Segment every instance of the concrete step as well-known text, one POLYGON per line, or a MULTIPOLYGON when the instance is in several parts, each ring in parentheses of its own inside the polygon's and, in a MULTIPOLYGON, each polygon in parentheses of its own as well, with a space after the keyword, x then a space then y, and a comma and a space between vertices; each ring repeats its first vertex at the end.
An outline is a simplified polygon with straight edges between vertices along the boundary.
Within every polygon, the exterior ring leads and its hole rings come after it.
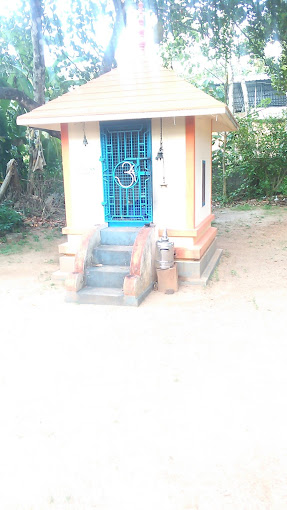
POLYGON ((132 251, 133 247, 124 245, 125 246, 115 245, 99 245, 94 251, 92 260, 93 264, 115 265, 124 266, 130 266, 131 256, 132 251))
POLYGON ((206 286, 213 273, 217 266, 221 257, 223 250, 221 249, 215 249, 215 251, 209 261, 201 275, 198 277, 192 276, 188 278, 186 277, 179 277, 179 280, 181 284, 186 285, 197 285, 206 286))
POLYGON ((209 280, 212 276, 219 262, 222 255, 223 251, 222 249, 216 249, 216 250, 208 264, 203 273, 201 278, 203 282, 204 286, 205 284, 206 286, 209 280))
POLYGON ((56 272, 52 273, 52 281, 56 282, 60 282, 60 281, 64 283, 69 274, 68 272, 65 272, 58 270, 56 272))
POLYGON ((140 228, 128 227, 108 227, 101 230, 101 244, 106 245, 121 245, 132 246, 134 243, 137 236, 139 232, 140 228))
POLYGON ((105 265, 101 266, 92 266, 87 269, 86 276, 86 282, 87 286, 93 287, 118 288, 122 289, 125 276, 129 274, 129 267, 125 266, 109 265, 105 265))
POLYGON ((74 272, 75 268, 75 256, 69 255, 71 256, 64 255, 59 257, 60 269, 60 271, 69 273, 74 272))
POLYGON ((81 304, 111 305, 124 305, 124 298, 122 289, 117 288, 113 288, 95 287, 86 286, 77 293, 68 293, 65 301, 71 302, 75 302, 81 304))
POLYGON ((63 243, 58 246, 59 253, 65 255, 75 255, 77 252, 79 247, 80 241, 81 238, 79 237, 80 238, 76 240, 72 243, 73 242, 67 242, 63 243))

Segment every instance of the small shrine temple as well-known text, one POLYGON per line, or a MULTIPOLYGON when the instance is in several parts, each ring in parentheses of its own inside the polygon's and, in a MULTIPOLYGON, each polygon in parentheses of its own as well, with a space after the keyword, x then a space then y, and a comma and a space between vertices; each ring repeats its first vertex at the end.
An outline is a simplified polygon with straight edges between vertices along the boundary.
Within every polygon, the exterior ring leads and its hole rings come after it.
POLYGON ((60 273, 66 281, 68 299, 78 302, 138 305, 153 287, 156 280, 155 261, 155 242, 165 229, 175 248, 175 258, 180 282, 205 283, 219 260, 221 252, 216 245, 216 228, 212 226, 213 215, 211 207, 212 189, 212 132, 237 130, 237 124, 227 106, 179 77, 174 71, 163 68, 155 62, 146 61, 143 56, 129 68, 119 67, 18 118, 18 124, 36 128, 61 131, 66 215, 67 226, 62 230, 68 241, 60 245, 60 273))

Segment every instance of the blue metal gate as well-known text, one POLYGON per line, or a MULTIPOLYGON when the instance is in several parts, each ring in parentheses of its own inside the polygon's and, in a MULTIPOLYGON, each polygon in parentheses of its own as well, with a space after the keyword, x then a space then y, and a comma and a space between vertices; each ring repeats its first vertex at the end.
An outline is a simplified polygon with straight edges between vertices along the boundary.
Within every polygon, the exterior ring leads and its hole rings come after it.
POLYGON ((101 122, 100 126, 101 136, 101 143, 104 197, 105 221, 112 225, 141 225, 152 222, 152 175, 151 152, 151 120, 129 120, 127 121, 101 122))

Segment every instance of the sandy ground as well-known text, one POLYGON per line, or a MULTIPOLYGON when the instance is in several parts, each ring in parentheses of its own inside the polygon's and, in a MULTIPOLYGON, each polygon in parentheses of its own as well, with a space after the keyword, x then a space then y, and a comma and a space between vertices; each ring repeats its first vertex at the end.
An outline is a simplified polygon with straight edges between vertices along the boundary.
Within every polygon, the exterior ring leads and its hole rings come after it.
POLYGON ((52 282, 51 275, 57 268, 57 239, 49 240, 40 236, 39 250, 25 248, 22 253, 8 256, 0 255, 0 411, 0 509, 9 510, 287 510, 287 413, 286 408, 287 370, 286 299, 287 293, 287 207, 269 209, 236 210, 226 209, 216 211, 216 224, 219 228, 218 245, 224 249, 224 254, 211 282, 206 288, 184 287, 176 294, 167 296, 154 291, 138 309, 65 304, 63 287, 52 282))

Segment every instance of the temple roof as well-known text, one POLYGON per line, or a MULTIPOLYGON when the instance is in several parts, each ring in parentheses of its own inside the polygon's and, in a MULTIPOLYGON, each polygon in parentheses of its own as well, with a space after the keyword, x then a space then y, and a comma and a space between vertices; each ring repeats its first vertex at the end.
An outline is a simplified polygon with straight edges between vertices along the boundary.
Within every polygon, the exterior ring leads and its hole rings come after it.
POLYGON ((17 124, 38 128, 60 130, 60 124, 71 123, 84 123, 96 121, 188 116, 209 116, 212 120, 212 131, 232 131, 237 129, 237 123, 225 104, 215 99, 176 75, 174 71, 165 69, 159 66, 153 66, 148 62, 140 62, 129 68, 119 67, 31 111, 18 117, 17 124))

